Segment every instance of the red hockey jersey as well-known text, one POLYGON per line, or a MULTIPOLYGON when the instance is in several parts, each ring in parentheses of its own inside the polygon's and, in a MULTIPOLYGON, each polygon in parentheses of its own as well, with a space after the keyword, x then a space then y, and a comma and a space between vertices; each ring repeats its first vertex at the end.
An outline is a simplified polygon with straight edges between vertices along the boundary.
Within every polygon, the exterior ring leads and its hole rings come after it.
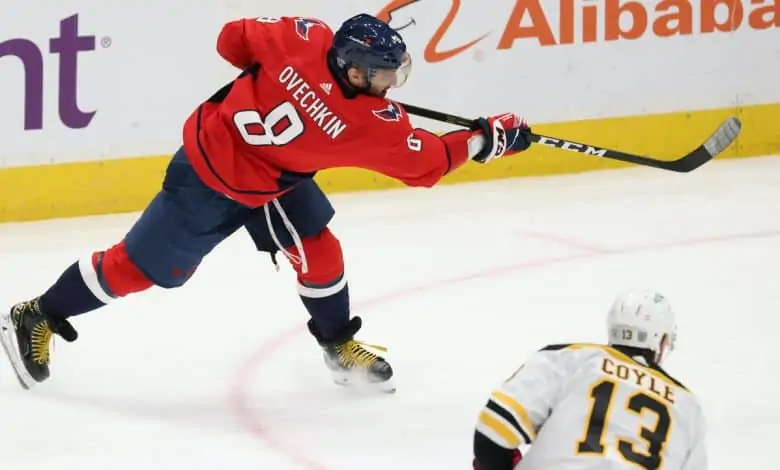
POLYGON ((410 186, 432 186, 446 174, 468 161, 468 138, 474 134, 469 131, 453 132, 445 139, 421 129, 414 129, 402 107, 387 99, 364 95, 348 98, 336 82, 327 65, 327 55, 333 36, 332 30, 321 20, 295 17, 243 19, 227 23, 219 35, 217 49, 222 57, 244 72, 196 109, 185 122, 183 134, 185 150, 196 172, 209 187, 245 205, 258 207, 277 197, 303 179, 310 178, 319 170, 340 167, 357 167, 378 172, 401 181, 410 186))

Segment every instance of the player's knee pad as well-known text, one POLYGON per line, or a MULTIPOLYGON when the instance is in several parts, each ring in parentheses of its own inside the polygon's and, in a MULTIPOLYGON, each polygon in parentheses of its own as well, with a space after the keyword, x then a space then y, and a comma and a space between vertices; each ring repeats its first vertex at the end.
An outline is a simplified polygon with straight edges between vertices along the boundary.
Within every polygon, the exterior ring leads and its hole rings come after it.
POLYGON ((106 251, 93 253, 92 258, 92 268, 97 278, 100 288, 111 297, 122 297, 132 293, 143 291, 151 287, 154 283, 147 278, 129 258, 123 240, 106 251))
POLYGON ((344 272, 343 252, 339 241, 327 227, 315 236, 301 238, 301 243, 303 250, 303 255, 294 246, 287 249, 295 256, 297 262, 291 263, 298 274, 298 281, 305 286, 326 286, 342 280, 344 272), (303 271, 304 266, 303 262, 304 258, 306 262, 306 272, 303 271))

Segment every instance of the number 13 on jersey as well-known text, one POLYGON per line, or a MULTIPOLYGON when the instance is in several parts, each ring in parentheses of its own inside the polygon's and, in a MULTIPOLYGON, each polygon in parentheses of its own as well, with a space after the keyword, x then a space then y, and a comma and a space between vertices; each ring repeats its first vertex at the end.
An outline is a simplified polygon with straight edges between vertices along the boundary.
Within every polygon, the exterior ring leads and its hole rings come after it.
POLYGON ((625 421, 616 414, 628 412, 641 419, 647 411, 655 417, 653 427, 638 426, 637 438, 644 442, 643 449, 630 440, 617 438, 615 443, 618 454, 627 461, 642 469, 657 470, 662 468, 664 447, 668 439, 672 422, 670 412, 666 404, 641 391, 631 394, 625 403, 615 403, 615 394, 619 384, 609 379, 603 379, 592 386, 590 390, 591 406, 583 437, 577 444, 575 452, 579 455, 603 455, 610 444, 605 437, 606 431, 614 428, 614 420, 625 421))

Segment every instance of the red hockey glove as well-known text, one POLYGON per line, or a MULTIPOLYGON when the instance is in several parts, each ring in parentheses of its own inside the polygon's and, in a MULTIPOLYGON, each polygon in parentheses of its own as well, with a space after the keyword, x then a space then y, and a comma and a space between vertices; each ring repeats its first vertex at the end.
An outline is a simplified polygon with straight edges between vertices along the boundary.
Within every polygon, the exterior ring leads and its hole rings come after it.
POLYGON ((518 449, 512 449, 512 455, 511 466, 507 468, 503 469, 485 468, 479 465, 475 458, 472 462, 473 470, 514 470, 519 463, 522 459, 522 455, 518 449))
POLYGON ((531 142, 530 134, 531 130, 524 120, 513 112, 487 118, 478 118, 472 130, 481 130, 486 138, 486 143, 482 151, 472 159, 485 164, 494 159, 524 151, 530 146, 531 142))

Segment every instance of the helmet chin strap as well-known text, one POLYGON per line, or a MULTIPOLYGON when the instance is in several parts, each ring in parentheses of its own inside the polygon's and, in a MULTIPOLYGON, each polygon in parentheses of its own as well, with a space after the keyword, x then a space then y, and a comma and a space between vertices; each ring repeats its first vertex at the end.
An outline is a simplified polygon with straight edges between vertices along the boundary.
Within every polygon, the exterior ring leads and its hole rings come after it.
POLYGON ((349 85, 354 89, 356 93, 376 97, 384 97, 385 95, 384 93, 382 94, 373 93, 371 90, 372 84, 370 77, 373 73, 373 71, 369 71, 371 72, 363 73, 363 77, 367 84, 362 87, 356 86, 347 80, 349 85))
POLYGON ((372 81, 372 77, 374 74, 374 69, 370 68, 362 72, 363 78, 366 84, 364 87, 357 87, 353 85, 354 88, 360 93, 372 96, 380 96, 371 92, 372 81))
POLYGON ((655 363, 660 365, 665 358, 669 350, 669 340, 668 335, 665 334, 662 338, 657 351, 656 351, 654 359, 655 359, 655 363))

